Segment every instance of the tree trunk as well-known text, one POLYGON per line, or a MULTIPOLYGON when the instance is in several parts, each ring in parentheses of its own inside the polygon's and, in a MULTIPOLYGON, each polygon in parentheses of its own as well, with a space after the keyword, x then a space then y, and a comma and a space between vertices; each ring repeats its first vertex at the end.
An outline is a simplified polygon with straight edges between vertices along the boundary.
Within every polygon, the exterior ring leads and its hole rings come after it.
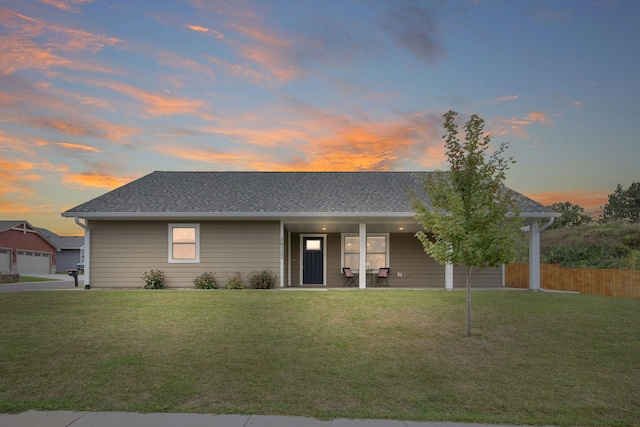
POLYGON ((466 335, 471 337, 471 271, 471 267, 467 267, 466 272, 467 297, 467 330, 466 335))

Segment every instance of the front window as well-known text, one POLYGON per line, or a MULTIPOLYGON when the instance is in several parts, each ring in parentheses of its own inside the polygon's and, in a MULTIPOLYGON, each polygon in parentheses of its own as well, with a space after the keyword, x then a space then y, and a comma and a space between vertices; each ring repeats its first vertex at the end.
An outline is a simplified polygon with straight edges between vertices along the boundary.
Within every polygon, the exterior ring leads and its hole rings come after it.
POLYGON ((169 224, 169 263, 199 263, 199 224, 169 224))
MULTIPOLYGON (((388 267, 388 234, 367 234, 366 259, 366 263, 367 269, 376 271, 382 267, 388 267)), ((360 263, 360 237, 356 234, 343 234, 342 244, 343 252, 343 267, 350 267, 353 271, 358 272, 360 263)))

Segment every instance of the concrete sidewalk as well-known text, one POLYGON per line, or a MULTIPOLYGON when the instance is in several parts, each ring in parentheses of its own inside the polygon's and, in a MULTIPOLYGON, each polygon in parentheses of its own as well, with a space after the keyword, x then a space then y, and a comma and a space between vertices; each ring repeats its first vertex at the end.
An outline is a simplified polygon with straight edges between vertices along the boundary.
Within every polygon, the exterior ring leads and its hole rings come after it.
POLYGON ((0 414, 0 427, 174 427, 325 427, 510 427, 503 425, 493 425, 469 423, 437 422, 424 422, 385 420, 365 420, 339 419, 328 421, 322 421, 310 418, 285 416, 236 415, 189 414, 167 413, 149 413, 145 414, 118 412, 109 412, 35 411, 32 410, 18 414, 0 414))

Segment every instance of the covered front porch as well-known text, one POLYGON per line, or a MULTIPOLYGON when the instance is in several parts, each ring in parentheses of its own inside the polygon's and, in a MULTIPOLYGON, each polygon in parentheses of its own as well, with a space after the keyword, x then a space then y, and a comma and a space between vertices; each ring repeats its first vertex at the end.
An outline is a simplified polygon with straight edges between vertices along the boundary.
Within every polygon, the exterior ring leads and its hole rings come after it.
MULTIPOLYGON (((356 285, 362 289, 375 287, 378 270, 382 267, 390 268, 388 283, 390 287, 413 288, 437 288, 452 289, 466 286, 465 268, 448 265, 442 266, 425 253, 421 244, 414 234, 422 228, 411 215, 394 217, 352 218, 320 217, 312 219, 290 218, 281 220, 280 252, 281 287, 323 287, 332 288, 343 287, 345 280, 342 267, 349 267, 356 275, 356 285)), ((532 267, 531 289, 539 289, 539 236, 544 227, 538 227, 537 218, 525 218, 529 228, 530 263, 532 267)), ((483 269, 473 275, 472 287, 505 287, 504 267, 483 269)))
MULTIPOLYGON (((361 289, 375 287, 379 268, 384 267, 390 268, 388 283, 390 287, 413 288, 452 288, 465 286, 465 274, 463 268, 441 265, 424 252, 422 245, 415 236, 420 227, 412 217, 392 220, 378 218, 365 222, 356 222, 352 219, 339 221, 334 218, 319 219, 315 221, 281 221, 281 266, 282 276, 281 287, 343 287, 345 280, 342 267, 349 267, 357 275, 356 284, 361 289)), ((504 287, 502 268, 481 270, 474 278, 474 287, 504 287)))

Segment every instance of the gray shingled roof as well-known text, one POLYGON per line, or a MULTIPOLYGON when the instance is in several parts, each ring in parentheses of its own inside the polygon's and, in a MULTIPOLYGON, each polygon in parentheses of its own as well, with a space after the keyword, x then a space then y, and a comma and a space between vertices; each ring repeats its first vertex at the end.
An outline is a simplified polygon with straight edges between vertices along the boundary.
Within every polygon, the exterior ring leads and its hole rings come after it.
POLYGON ((53 232, 47 229, 43 228, 36 227, 37 230, 50 241, 55 244, 58 248, 63 249, 81 249, 84 245, 84 236, 60 236, 53 232))
POLYGON ((46 235, 42 233, 41 229, 32 226, 28 221, 24 220, 0 220, 0 232, 6 231, 11 229, 16 226, 26 224, 30 228, 37 232, 42 238, 58 250, 60 250, 60 247, 46 235))
POLYGON ((26 221, 20 220, 0 220, 0 231, 5 231, 11 229, 11 228, 24 223, 26 221))
MULTIPOLYGON (((67 211, 62 215, 85 217, 109 214, 189 214, 252 214, 333 214, 351 214, 358 213, 385 214, 412 213, 409 192, 414 191, 418 194, 424 196, 422 181, 427 172, 154 172, 119 188, 67 211)), ((554 213, 550 209, 520 194, 516 194, 524 216, 529 213, 554 213)))

